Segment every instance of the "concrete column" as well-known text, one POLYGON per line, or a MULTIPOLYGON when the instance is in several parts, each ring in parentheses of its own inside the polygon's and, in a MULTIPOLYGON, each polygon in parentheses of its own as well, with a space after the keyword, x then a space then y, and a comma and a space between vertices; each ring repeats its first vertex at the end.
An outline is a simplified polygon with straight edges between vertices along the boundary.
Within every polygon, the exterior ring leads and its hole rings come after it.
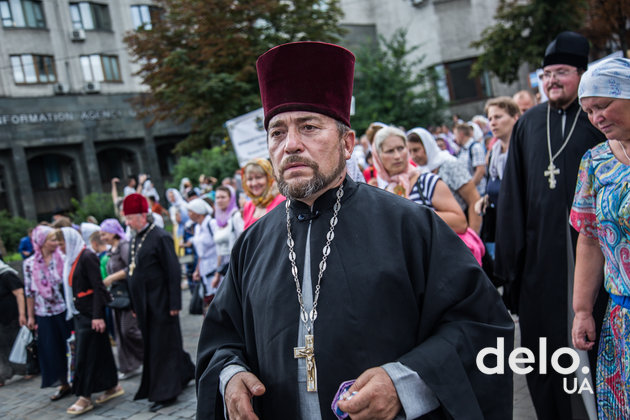
POLYGON ((160 171, 157 151, 151 127, 150 127, 145 122, 144 154, 147 158, 143 165, 146 173, 149 173, 154 186, 160 195, 161 203, 164 203, 164 199, 163 195, 164 191, 164 183, 160 171))
POLYGON ((16 190, 13 175, 9 169, 10 162, 3 159, 0 163, 2 166, 3 174, 3 178, 5 182, 6 192, 9 208, 10 213, 15 216, 20 216, 19 209, 15 195, 16 190))
POLYGON ((95 192, 102 192, 100 173, 94 142, 96 135, 96 124, 91 121, 87 121, 85 127, 85 138, 83 142, 82 152, 82 157, 87 173, 88 187, 87 189, 88 193, 95 192))
POLYGON ((35 204, 33 191, 28 168, 28 164, 24 148, 22 145, 17 144, 17 142, 13 141, 12 146, 13 163, 16 175, 18 181, 17 196, 21 202, 25 218, 32 220, 37 220, 37 213, 35 204))

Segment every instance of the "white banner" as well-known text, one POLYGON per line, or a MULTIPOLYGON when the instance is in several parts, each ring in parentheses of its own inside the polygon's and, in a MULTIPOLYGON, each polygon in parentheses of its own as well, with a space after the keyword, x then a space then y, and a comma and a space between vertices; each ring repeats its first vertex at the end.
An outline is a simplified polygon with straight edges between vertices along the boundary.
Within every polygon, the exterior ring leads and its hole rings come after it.
POLYGON ((266 132, 264 128, 264 118, 263 109, 260 108, 256 110, 227 121, 226 126, 234 149, 241 168, 248 161, 253 158, 269 158, 266 137, 266 132))

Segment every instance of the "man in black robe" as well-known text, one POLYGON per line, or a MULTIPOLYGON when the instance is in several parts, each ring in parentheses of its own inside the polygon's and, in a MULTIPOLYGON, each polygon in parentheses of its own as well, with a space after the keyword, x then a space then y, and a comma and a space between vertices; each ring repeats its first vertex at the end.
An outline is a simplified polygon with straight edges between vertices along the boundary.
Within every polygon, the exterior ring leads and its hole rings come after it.
POLYGON ((276 47, 259 58, 257 64, 271 159, 281 193, 287 197, 288 206, 279 206, 248 228, 234 245, 228 273, 208 311, 199 340, 197 377, 198 419, 257 419, 335 419, 331 405, 342 382, 356 379, 337 406, 353 418, 393 419, 397 414, 407 418, 507 419, 512 415, 512 374, 484 375, 475 363, 481 349, 504 344, 506 356, 512 348, 513 324, 498 294, 462 241, 433 212, 410 201, 374 187, 352 181, 346 174, 345 160, 351 156, 355 136, 348 126, 355 56, 339 46, 315 42, 299 42, 276 47))
MULTIPOLYGON (((589 48, 588 41, 576 32, 562 32, 547 48, 543 64, 542 84, 549 101, 529 109, 515 124, 500 192, 497 219, 495 274, 507 285, 506 301, 510 309, 520 315, 521 345, 539 355, 539 337, 547 337, 547 358, 560 347, 569 347, 569 305, 571 301, 575 250, 578 233, 569 227, 568 218, 574 195, 578 169, 581 158, 588 149, 605 140, 604 136, 590 124, 586 114, 580 108, 577 98, 577 91, 581 75, 586 68, 589 48)), ((545 374, 539 374, 536 368, 527 377, 528 385, 539 419, 573 419, 569 396, 563 389, 562 376, 551 369, 545 374)), ((594 372, 595 353, 590 370, 594 372)))
POLYGON ((137 232, 130 246, 129 285, 132 308, 137 318, 144 342, 143 372, 140 387, 134 399, 146 398, 154 403, 149 410, 154 412, 173 403, 194 375, 194 366, 189 355, 184 351, 178 313, 181 308, 181 272, 171 236, 162 229, 147 222, 148 202, 142 195, 134 193, 127 196, 123 202, 123 211, 128 226, 137 232))

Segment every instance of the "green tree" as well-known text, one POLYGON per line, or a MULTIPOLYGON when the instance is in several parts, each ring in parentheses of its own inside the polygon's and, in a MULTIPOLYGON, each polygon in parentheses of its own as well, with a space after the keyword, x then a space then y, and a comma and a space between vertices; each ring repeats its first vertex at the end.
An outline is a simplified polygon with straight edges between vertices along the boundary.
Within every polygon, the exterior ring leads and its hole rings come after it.
POLYGON ((80 201, 74 198, 71 199, 71 203, 74 207, 74 211, 71 215, 71 219, 78 224, 86 221, 88 216, 93 216, 100 222, 108 218, 116 218, 116 215, 111 195, 106 193, 91 193, 82 198, 80 201))
POLYGON ((239 166, 235 153, 225 145, 223 146, 216 146, 210 149, 203 149, 186 156, 180 157, 173 169, 173 181, 170 186, 178 189, 180 179, 186 177, 195 182, 201 174, 215 177, 220 181, 226 177, 232 177, 239 166))
POLYGON ((479 75, 484 69, 493 72, 503 83, 512 83, 518 79, 518 68, 526 62, 535 67, 539 67, 542 61, 546 47, 560 32, 569 30, 578 31, 583 25, 587 8, 587 0, 529 0, 525 2, 518 0, 500 0, 495 16, 496 23, 482 31, 481 39, 471 43, 471 47, 482 49, 482 53, 473 67, 473 75, 479 75))
POLYGON ((363 46, 358 50, 355 68, 354 92, 356 113, 352 118, 352 125, 360 130, 365 130, 372 121, 382 121, 410 128, 418 126, 426 126, 442 122, 447 103, 439 94, 436 87, 437 73, 432 69, 418 70, 424 58, 409 60, 408 56, 418 49, 418 46, 408 47, 406 38, 407 31, 399 28, 388 41, 380 36, 378 49, 371 46, 363 46))
POLYGON ((581 32, 587 37, 596 51, 596 56, 609 54, 617 50, 621 51, 626 58, 630 42, 630 31, 628 27, 628 19, 630 16, 630 0, 588 0, 588 12, 586 22, 581 32))
POLYGON ((148 117, 151 123, 169 118, 178 122, 191 121, 192 133, 176 147, 176 153, 188 153, 203 147, 220 144, 225 135, 224 122, 260 106, 260 102, 255 64, 257 57, 271 47, 286 42, 312 40, 336 42, 344 31, 337 25, 342 14, 337 0, 159 0, 155 3, 162 9, 161 17, 154 22, 151 29, 140 29, 127 35, 125 39, 133 55, 141 67, 138 74, 150 90, 134 102, 141 117, 148 117))
POLYGON ((35 226, 35 225, 32 221, 18 217, 13 216, 5 210, 1 210, 0 213, 0 237, 8 254, 16 252, 18 248, 20 239, 27 235, 27 230, 35 226))

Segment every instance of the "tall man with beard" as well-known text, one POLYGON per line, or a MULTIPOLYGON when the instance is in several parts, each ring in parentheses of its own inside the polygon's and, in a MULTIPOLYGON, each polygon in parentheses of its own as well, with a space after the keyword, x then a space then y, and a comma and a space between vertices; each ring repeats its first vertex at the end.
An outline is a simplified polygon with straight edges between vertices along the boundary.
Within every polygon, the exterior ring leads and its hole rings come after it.
POLYGON ((208 311, 199 340, 197 377, 198 419, 303 419, 335 419, 330 403, 342 396, 337 408, 356 419, 416 418, 428 413, 431 418, 503 419, 512 417, 512 375, 483 375, 474 362, 480 350, 503 340, 508 354, 512 344, 513 324, 495 290, 463 243, 432 211, 388 192, 352 180, 346 173, 345 160, 351 156, 355 134, 348 128, 354 63, 352 52, 338 46, 316 42, 300 42, 278 46, 261 55, 257 64, 269 151, 281 193, 287 197, 286 205, 277 207, 243 233, 233 248, 229 272, 208 311), (357 379, 345 393, 337 392, 343 382, 357 379))
POLYGON ((179 318, 181 307, 181 268, 175 252, 171 235, 147 220, 148 202, 141 194, 133 193, 124 198, 123 211, 127 225, 137 233, 130 243, 130 253, 128 273, 129 279, 129 287, 132 309, 137 317, 139 327, 142 333, 144 346, 143 371, 140 387, 134 399, 148 398, 153 404, 149 411, 156 412, 173 403, 194 375, 194 366, 189 355, 183 349, 179 318))
MULTIPOLYGON (((605 140, 604 136, 590 124, 586 114, 580 108, 577 98, 577 91, 580 79, 587 66, 589 46, 585 37, 573 32, 563 32, 547 47, 543 63, 542 84, 549 101, 532 108, 518 120, 514 127, 500 194, 497 219, 495 274, 507 284, 506 302, 509 308, 520 315, 521 344, 538 355, 540 338, 546 337, 548 356, 561 347, 568 347, 570 342, 568 324, 573 318, 568 305, 571 301, 577 232, 570 228, 568 218, 574 195, 578 169, 581 158, 588 149, 605 140)), ((563 389, 562 376, 551 369, 545 374, 541 374, 535 369, 526 376, 538 419, 573 419, 570 397, 563 389)), ((605 304, 605 297, 600 304, 600 326, 605 304)), ((596 353, 593 354, 590 372, 594 371, 596 353)))

